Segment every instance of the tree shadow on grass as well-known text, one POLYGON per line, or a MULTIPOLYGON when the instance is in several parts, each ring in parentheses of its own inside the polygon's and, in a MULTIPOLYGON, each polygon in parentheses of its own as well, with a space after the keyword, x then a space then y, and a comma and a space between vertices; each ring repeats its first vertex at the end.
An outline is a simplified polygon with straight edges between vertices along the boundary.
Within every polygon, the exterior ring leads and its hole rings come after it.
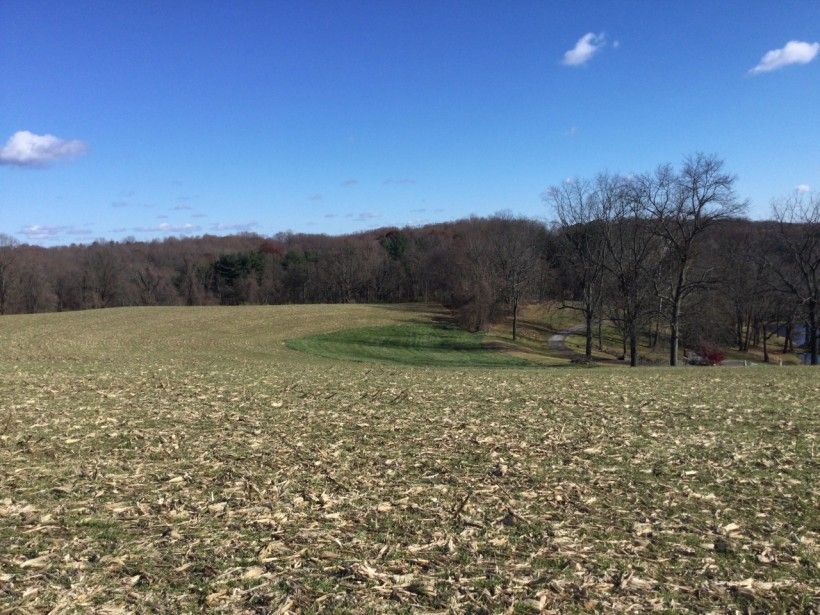
POLYGON ((358 361, 374 361, 398 363, 420 366, 489 367, 524 367, 538 365, 526 359, 510 355, 499 347, 490 347, 485 343, 483 334, 474 334, 454 327, 448 323, 432 323, 428 321, 421 323, 411 323, 343 330, 292 340, 287 344, 291 348, 330 358, 358 361))

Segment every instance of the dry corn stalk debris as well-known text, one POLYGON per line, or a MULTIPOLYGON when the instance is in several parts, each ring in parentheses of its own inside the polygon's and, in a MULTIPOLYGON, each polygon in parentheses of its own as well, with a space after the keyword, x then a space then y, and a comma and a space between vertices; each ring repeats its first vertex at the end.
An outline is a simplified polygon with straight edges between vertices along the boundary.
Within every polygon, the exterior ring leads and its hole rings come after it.
POLYGON ((409 611, 419 612, 736 611, 810 611, 818 609, 818 405, 820 381, 810 369, 715 370, 433 369, 329 361, 287 350, 281 342, 326 310, 321 327, 343 326, 353 320, 398 319, 418 316, 356 306, 298 308, 229 310, 124 310, 93 314, 3 319, 0 335, 8 351, 0 360, 0 612, 43 613, 409 611))

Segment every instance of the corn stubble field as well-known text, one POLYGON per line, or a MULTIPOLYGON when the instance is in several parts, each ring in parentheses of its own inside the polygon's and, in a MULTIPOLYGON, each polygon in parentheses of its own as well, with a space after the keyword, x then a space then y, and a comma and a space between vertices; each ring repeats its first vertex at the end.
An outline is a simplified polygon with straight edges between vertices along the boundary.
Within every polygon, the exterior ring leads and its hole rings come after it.
POLYGON ((397 308, 358 306, 286 306, 234 308, 149 308, 0 318, 0 612, 310 612, 329 611, 574 612, 591 610, 810 611, 818 609, 818 406, 820 379, 812 368, 652 369, 549 367, 425 367, 325 358, 287 348, 285 340, 335 330, 425 320, 426 314, 397 308))

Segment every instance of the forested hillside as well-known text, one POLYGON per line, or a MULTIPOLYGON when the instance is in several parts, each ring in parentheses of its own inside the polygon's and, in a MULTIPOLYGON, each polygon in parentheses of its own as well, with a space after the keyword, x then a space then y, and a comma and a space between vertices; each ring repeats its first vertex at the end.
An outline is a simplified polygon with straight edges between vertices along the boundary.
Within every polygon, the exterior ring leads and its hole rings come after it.
POLYGON ((9 235, 0 239, 0 313, 59 311, 121 306, 378 302, 437 302, 453 310, 460 324, 473 331, 510 316, 514 331, 520 304, 562 300, 578 312, 578 322, 586 323, 588 355, 591 351, 596 323, 605 320, 618 328, 633 364, 638 362, 637 338, 645 335, 652 345, 667 344, 673 364, 679 347, 734 346, 741 350, 762 346, 766 355, 770 338, 780 337, 784 352, 793 350, 794 341, 816 349, 820 223, 816 195, 796 194, 775 204, 771 221, 744 220, 745 204, 734 195, 734 179, 715 158, 699 156, 690 159, 677 171, 667 167, 636 177, 601 175, 588 181, 577 179, 548 189, 543 198, 557 221, 550 223, 501 215, 407 228, 383 228, 351 235, 336 236, 282 233, 269 237, 250 234, 141 241, 130 240, 48 248, 17 244, 9 235))

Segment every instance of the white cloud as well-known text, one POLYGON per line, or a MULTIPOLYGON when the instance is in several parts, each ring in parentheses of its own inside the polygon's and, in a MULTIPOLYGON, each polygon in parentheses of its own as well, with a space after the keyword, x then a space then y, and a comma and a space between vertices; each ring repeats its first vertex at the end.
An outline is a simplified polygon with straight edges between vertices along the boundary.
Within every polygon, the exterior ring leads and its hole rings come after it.
POLYGON ((23 227, 18 233, 30 240, 53 240, 65 235, 90 235, 92 230, 85 228, 78 228, 73 226, 63 225, 45 225, 34 224, 23 227))
POLYGON ((130 229, 134 232, 145 233, 189 233, 201 230, 200 226, 195 225, 188 223, 177 225, 165 222, 163 222, 155 226, 149 227, 137 227, 130 229))
POLYGON ((795 190, 799 193, 807 193, 811 191, 811 187, 809 185, 805 184, 800 184, 795 187, 795 190))
POLYGON ((604 34, 595 34, 590 32, 584 35, 578 40, 573 48, 565 52, 562 63, 568 66, 579 66, 584 64, 590 60, 606 43, 606 39, 604 34))
POLYGON ((74 157, 86 151, 87 147, 85 143, 79 140, 65 140, 49 134, 43 135, 37 135, 28 131, 18 131, 12 135, 0 150, 0 164, 20 166, 45 166, 59 159, 74 157))
POLYGON ((212 225, 211 229, 215 231, 249 232, 253 229, 259 226, 257 222, 253 221, 246 223, 217 223, 212 225))
POLYGON ((806 64, 810 62, 817 56, 820 51, 820 43, 817 42, 811 43, 799 41, 789 41, 783 48, 771 50, 765 53, 758 65, 748 71, 751 74, 757 74, 776 70, 792 64, 806 64))

